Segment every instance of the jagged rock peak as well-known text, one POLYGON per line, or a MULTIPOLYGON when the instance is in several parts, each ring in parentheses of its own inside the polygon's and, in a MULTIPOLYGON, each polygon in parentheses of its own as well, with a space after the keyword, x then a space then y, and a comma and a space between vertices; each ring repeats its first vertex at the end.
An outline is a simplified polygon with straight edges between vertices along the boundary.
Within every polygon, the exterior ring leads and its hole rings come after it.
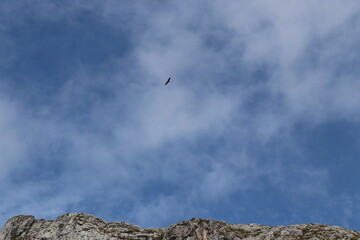
POLYGON ((353 240, 360 239, 360 233, 355 231, 334 226, 315 224, 301 224, 289 226, 267 226, 256 224, 228 224, 224 222, 205 219, 195 218, 174 224, 166 228, 155 228, 143 229, 138 226, 124 222, 107 222, 95 216, 82 213, 68 213, 53 220, 35 219, 33 216, 23 215, 16 216, 8 220, 4 227, 0 231, 0 240, 56 240, 54 239, 73 240, 81 239, 83 240, 92 239, 113 240, 117 239, 142 240, 178 240, 182 239, 191 240, 238 240, 242 239, 251 240, 261 239, 266 240, 296 240, 300 239, 309 240, 333 240, 342 239, 353 240))

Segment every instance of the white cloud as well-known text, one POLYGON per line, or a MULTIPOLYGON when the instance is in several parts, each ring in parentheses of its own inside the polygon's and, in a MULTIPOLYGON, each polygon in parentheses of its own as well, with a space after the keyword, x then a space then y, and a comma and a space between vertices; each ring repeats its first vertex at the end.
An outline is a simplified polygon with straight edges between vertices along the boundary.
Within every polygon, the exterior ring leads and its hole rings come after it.
POLYGON ((24 159, 26 150, 26 146, 22 138, 23 137, 19 131, 19 127, 21 123, 18 118, 20 114, 16 108, 16 105, 2 98, 0 100, 0 160, 0 178, 4 180, 11 174, 13 170, 17 168, 24 159))
POLYGON ((161 145, 169 140, 182 139, 192 140, 196 136, 204 132, 214 130, 214 133, 224 128, 234 108, 236 103, 232 103, 231 100, 221 96, 211 95, 203 99, 198 98, 194 93, 189 92, 177 85, 175 79, 173 85, 162 89, 157 89, 148 95, 148 99, 138 111, 136 118, 140 120, 137 126, 137 134, 142 136, 140 142, 144 142, 144 145, 161 145))

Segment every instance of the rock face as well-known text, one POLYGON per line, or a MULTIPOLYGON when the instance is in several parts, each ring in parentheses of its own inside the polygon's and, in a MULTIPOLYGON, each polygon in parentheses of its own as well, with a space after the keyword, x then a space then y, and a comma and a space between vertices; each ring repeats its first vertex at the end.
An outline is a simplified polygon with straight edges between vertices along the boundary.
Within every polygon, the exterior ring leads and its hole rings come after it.
POLYGON ((282 226, 274 227, 255 224, 228 224, 224 222, 195 218, 172 225, 167 228, 155 228, 143 229, 138 226, 123 222, 114 222, 108 223, 101 219, 91 215, 80 213, 70 213, 59 217, 55 220, 37 220, 32 216, 21 215, 11 218, 0 231, 0 240, 50 240, 61 239, 66 240, 89 239, 113 240, 117 239, 142 240, 176 240, 180 239, 189 240, 237 240, 244 239, 249 240, 253 239, 272 240, 298 240, 302 239, 315 240, 331 240, 360 239, 360 233, 355 231, 333 226, 314 224, 303 224, 288 226, 282 226))

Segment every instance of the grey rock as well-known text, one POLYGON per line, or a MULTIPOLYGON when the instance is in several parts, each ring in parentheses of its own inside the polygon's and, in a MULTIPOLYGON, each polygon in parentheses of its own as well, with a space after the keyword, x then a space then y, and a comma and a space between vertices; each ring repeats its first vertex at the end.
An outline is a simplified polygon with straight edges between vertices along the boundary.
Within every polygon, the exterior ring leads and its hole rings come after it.
POLYGON ((301 224, 289 226, 268 226, 256 224, 228 224, 224 222, 205 219, 195 218, 172 225, 167 228, 153 228, 143 229, 138 226, 124 222, 112 222, 108 223, 100 218, 88 214, 80 213, 69 213, 52 220, 36 219, 32 216, 20 215, 9 219, 5 225, 0 231, 0 240, 50 240, 61 239, 66 240, 89 239, 113 240, 118 239, 141 240, 241 240, 324 240, 353 240, 360 239, 360 233, 356 231, 334 226, 315 224, 301 224))

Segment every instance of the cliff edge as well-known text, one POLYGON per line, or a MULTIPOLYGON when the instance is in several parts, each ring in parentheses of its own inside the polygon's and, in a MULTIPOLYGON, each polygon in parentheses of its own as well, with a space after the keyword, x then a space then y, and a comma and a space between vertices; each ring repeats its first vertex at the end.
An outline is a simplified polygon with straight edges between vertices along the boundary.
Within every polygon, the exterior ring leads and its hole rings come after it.
POLYGON ((166 228, 153 228, 143 229, 138 226, 123 222, 112 222, 108 223, 100 218, 88 214, 78 213, 68 213, 53 220, 35 219, 33 216, 23 215, 16 216, 8 220, 4 227, 0 231, 0 240, 53 240, 57 239, 70 240, 78 240, 76 239, 89 240, 99 239, 106 240, 124 239, 133 240, 178 240, 182 239, 187 240, 256 240, 316 240, 353 240, 360 239, 360 233, 356 231, 334 226, 315 224, 302 224, 287 226, 267 226, 255 224, 228 224, 224 222, 204 219, 194 218, 190 220, 177 223, 166 228))

